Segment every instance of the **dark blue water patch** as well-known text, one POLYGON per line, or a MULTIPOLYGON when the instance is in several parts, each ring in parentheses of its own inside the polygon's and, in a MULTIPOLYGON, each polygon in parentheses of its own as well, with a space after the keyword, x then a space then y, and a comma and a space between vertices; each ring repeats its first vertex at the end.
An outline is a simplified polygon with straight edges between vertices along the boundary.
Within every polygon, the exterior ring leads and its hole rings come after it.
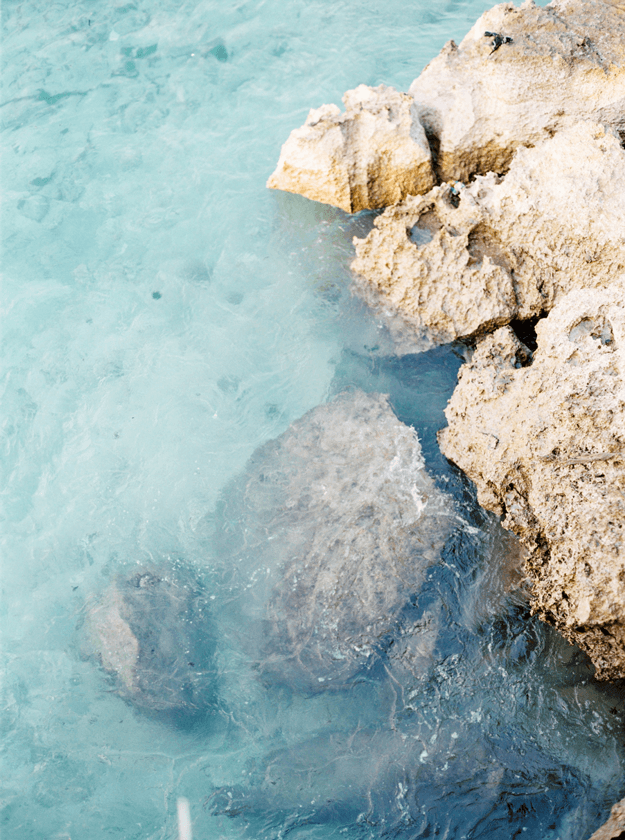
MULTIPOLYGON (((519 835, 531 838, 562 837, 562 815, 581 805, 590 793, 590 783, 583 773, 562 765, 530 746, 521 755, 509 750, 510 738, 486 741, 476 738, 447 753, 445 762, 423 762, 424 744, 404 732, 360 729, 352 732, 329 732, 302 745, 270 756, 266 766, 258 769, 250 788, 232 787, 215 792, 206 802, 211 811, 234 818, 246 837, 275 838, 305 826, 324 825, 330 836, 385 838, 455 837, 508 839, 519 835)), ((583 831, 589 816, 596 817, 597 807, 587 806, 576 814, 576 828, 583 831)))
POLYGON ((446 425, 444 410, 456 384, 458 371, 465 359, 465 347, 459 343, 435 348, 422 353, 400 356, 380 356, 373 353, 367 355, 348 349, 344 351, 338 364, 331 387, 331 393, 337 393, 348 387, 357 387, 367 391, 388 394, 390 403, 399 420, 416 429, 420 439, 426 463, 434 471, 448 472, 447 460, 441 455, 436 438, 437 431, 446 425))
MULTIPOLYGON (((522 555, 514 538, 504 533, 496 518, 480 509, 465 480, 448 467, 444 484, 459 515, 424 578, 405 594, 404 604, 374 643, 368 638, 368 662, 345 675, 332 698, 332 716, 312 737, 274 739, 245 771, 246 783, 214 790, 205 803, 212 814, 231 817, 244 837, 276 838, 292 831, 297 836, 319 826, 326 837, 425 837, 508 838, 514 836, 576 840, 580 832, 590 833, 619 791, 622 760, 622 702, 611 688, 594 683, 589 660, 531 614, 520 571, 522 555), (607 747, 612 755, 613 770, 599 769, 596 759, 607 747), (368 689, 356 700, 349 687, 358 683, 368 689)), ((296 533, 309 502, 292 495, 286 465, 275 459, 275 448, 299 446, 293 432, 259 450, 246 474, 223 495, 215 551, 246 558, 288 535, 274 530, 288 504, 297 513, 290 526, 296 533)), ((365 358, 349 352, 334 386, 384 388, 406 420, 433 436, 440 421, 446 382, 435 370, 445 369, 451 381, 460 360, 449 347, 406 360, 365 358), (423 393, 431 397, 424 411, 423 393)), ((288 694, 266 682, 266 706, 279 714, 282 703, 296 704, 298 695, 312 697, 310 685, 291 680, 288 694)), ((302 465, 337 456, 310 437, 302 465)), ((308 435, 323 414, 313 412, 300 430, 308 435)), ((241 635, 254 635, 258 628, 251 622, 241 635)))

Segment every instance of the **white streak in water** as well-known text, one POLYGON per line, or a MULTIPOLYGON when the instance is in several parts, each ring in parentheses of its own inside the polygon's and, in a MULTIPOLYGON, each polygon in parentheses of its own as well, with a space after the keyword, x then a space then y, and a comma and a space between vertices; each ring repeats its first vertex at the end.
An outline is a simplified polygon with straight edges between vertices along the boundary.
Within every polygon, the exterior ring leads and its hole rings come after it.
POLYGON ((183 797, 178 797, 177 802, 178 825, 179 831, 179 840, 192 840, 192 831, 191 822, 189 800, 183 797))

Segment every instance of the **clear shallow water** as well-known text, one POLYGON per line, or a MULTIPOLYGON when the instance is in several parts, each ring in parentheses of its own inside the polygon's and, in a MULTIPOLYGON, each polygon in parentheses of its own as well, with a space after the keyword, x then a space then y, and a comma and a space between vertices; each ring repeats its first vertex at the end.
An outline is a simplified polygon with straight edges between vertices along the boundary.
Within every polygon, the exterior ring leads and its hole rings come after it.
POLYGON ((405 3, 384 3, 5 3, 3 7, 3 254, 2 645, 6 674, 3 691, 3 836, 14 838, 174 838, 176 797, 189 797, 196 838, 275 837, 586 837, 625 789, 621 693, 593 683, 583 658, 527 614, 520 595, 506 592, 501 570, 515 553, 492 520, 477 509, 470 489, 440 456, 434 438, 461 359, 452 347, 418 355, 349 294, 351 236, 365 231, 370 222, 263 188, 285 138, 313 106, 335 100, 358 83, 394 85, 404 90, 449 37, 458 40, 490 2, 405 3), (300 693, 263 683, 231 637, 218 646, 218 705, 204 725, 182 730, 138 714, 115 695, 101 672, 81 656, 80 625, 86 602, 120 570, 179 557, 199 571, 218 603, 228 591, 213 538, 224 494, 258 446, 281 434, 293 420, 347 386, 387 394, 398 417, 418 430, 429 471, 453 498, 462 519, 403 622, 436 616, 438 629, 423 676, 400 676, 392 648, 378 650, 375 664, 340 692, 300 693))

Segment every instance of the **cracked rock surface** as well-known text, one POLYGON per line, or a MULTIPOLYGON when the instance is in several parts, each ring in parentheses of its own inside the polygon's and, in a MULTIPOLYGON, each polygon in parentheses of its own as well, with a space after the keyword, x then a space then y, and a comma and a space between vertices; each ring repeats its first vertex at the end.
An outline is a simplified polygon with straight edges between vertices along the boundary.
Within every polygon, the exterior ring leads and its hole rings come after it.
POLYGON ((625 285, 622 279, 610 289, 571 292, 558 303, 549 316, 537 323, 537 348, 528 367, 530 353, 507 326, 480 341, 471 360, 461 369, 458 385, 445 411, 449 426, 438 433, 442 451, 476 483, 480 504, 504 517, 503 524, 517 534, 531 553, 526 567, 532 586, 535 610, 590 655, 600 679, 625 678, 625 314, 622 304, 625 285))
POLYGON ((467 180, 475 174, 505 173, 517 147, 535 145, 561 128, 581 119, 591 119, 613 127, 622 135, 625 131, 625 6, 618 0, 557 0, 544 7, 537 7, 532 0, 527 0, 518 8, 512 2, 501 3, 483 14, 458 46, 451 40, 411 85, 409 92, 415 99, 421 120, 437 152, 436 168, 439 180, 467 180), (484 32, 495 33, 512 40, 493 51, 494 38, 484 32))
POLYGON ((600 288, 610 284, 613 277, 625 271, 625 151, 615 134, 597 123, 584 121, 561 131, 530 149, 519 149, 506 176, 479 176, 468 188, 460 184, 436 187, 426 195, 411 197, 382 213, 366 240, 354 239, 357 256, 351 268, 368 282, 382 304, 398 311, 437 344, 482 334, 516 319, 526 319, 549 311, 562 295, 575 288, 600 288))
POLYGON ((293 131, 283 146, 277 167, 267 183, 268 187, 300 194, 308 198, 338 207, 350 213, 365 209, 382 208, 398 202, 407 195, 426 192, 435 184, 429 145, 411 96, 382 85, 375 88, 362 85, 344 95, 345 113, 335 105, 325 105, 310 111, 304 126, 293 131))

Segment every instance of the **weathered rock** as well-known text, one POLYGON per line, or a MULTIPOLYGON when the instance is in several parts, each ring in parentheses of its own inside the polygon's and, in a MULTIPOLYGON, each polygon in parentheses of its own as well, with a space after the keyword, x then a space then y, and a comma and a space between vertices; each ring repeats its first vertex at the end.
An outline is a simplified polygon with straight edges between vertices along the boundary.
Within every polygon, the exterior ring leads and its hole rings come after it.
POLYGON ((251 458, 246 471, 224 497, 216 554, 224 558, 225 567, 238 569, 241 604, 234 620, 264 676, 309 691, 340 685, 369 663, 383 635, 396 627, 399 614, 423 582, 427 568, 439 558, 453 515, 448 498, 439 492, 426 471, 418 440, 413 430, 396 419, 384 396, 349 392, 308 412, 281 436, 261 447, 251 458))
POLYGON ((537 347, 531 366, 525 366, 530 354, 507 326, 480 341, 471 361, 461 369, 458 385, 445 412, 449 426, 438 434, 441 450, 476 483, 481 505, 504 516, 503 525, 517 533, 531 553, 525 567, 532 586, 535 611, 591 655, 599 679, 625 678, 625 311, 622 304, 625 291, 625 278, 611 278, 612 289, 570 292, 537 327, 537 347))
POLYGON ((178 566, 157 569, 143 569, 127 577, 117 577, 99 599, 88 607, 83 626, 83 655, 97 659, 111 677, 117 694, 142 711, 177 722, 183 722, 203 715, 214 705, 216 674, 214 662, 215 632, 202 589, 192 573, 178 566))
POLYGON ((408 91, 414 96, 422 123, 437 149, 436 169, 440 180, 467 180, 475 174, 505 173, 517 147, 535 145, 562 127, 580 119, 592 119, 614 127, 621 134, 625 132, 625 6, 618 0, 555 0, 545 7, 537 7, 532 0, 527 0, 518 9, 512 2, 501 3, 483 14, 458 46, 452 40, 412 84, 408 91), (496 39, 487 32, 513 39, 494 50, 496 39))
POLYGON ((598 829, 588 840, 621 840, 625 835, 625 798, 612 807, 610 817, 605 824, 598 829))
POLYGON ((425 196, 411 197, 384 212, 375 222, 375 227, 365 240, 354 239, 357 256, 351 268, 366 280, 380 302, 400 311, 419 332, 440 343, 481 334, 518 318, 525 319, 548 312, 562 295, 575 288, 596 288, 610 285, 614 276, 625 271, 625 152, 615 134, 594 122, 580 122, 537 144, 533 149, 519 149, 505 178, 492 174, 478 177, 468 188, 460 184, 436 187, 425 196))
POLYGON ((435 183, 432 169, 430 147, 415 111, 412 97, 382 85, 375 88, 362 85, 346 93, 343 98, 346 110, 342 115, 337 105, 327 105, 311 110, 304 126, 293 131, 283 146, 277 168, 267 183, 268 187, 300 194, 310 199, 333 205, 351 213, 364 209, 381 208, 398 202, 407 195, 427 192, 435 183))
POLYGON ((354 239, 357 254, 351 269, 366 281, 359 289, 371 307, 386 306, 399 312, 410 322, 421 339, 429 338, 433 343, 443 344, 460 337, 470 336, 509 322, 516 315, 517 305, 512 279, 506 263, 494 248, 477 259, 471 252, 470 235, 482 223, 483 213, 481 206, 471 198, 467 198, 456 208, 456 189, 446 185, 436 187, 425 196, 410 197, 397 206, 387 209, 375 222, 375 228, 364 240, 354 239))

